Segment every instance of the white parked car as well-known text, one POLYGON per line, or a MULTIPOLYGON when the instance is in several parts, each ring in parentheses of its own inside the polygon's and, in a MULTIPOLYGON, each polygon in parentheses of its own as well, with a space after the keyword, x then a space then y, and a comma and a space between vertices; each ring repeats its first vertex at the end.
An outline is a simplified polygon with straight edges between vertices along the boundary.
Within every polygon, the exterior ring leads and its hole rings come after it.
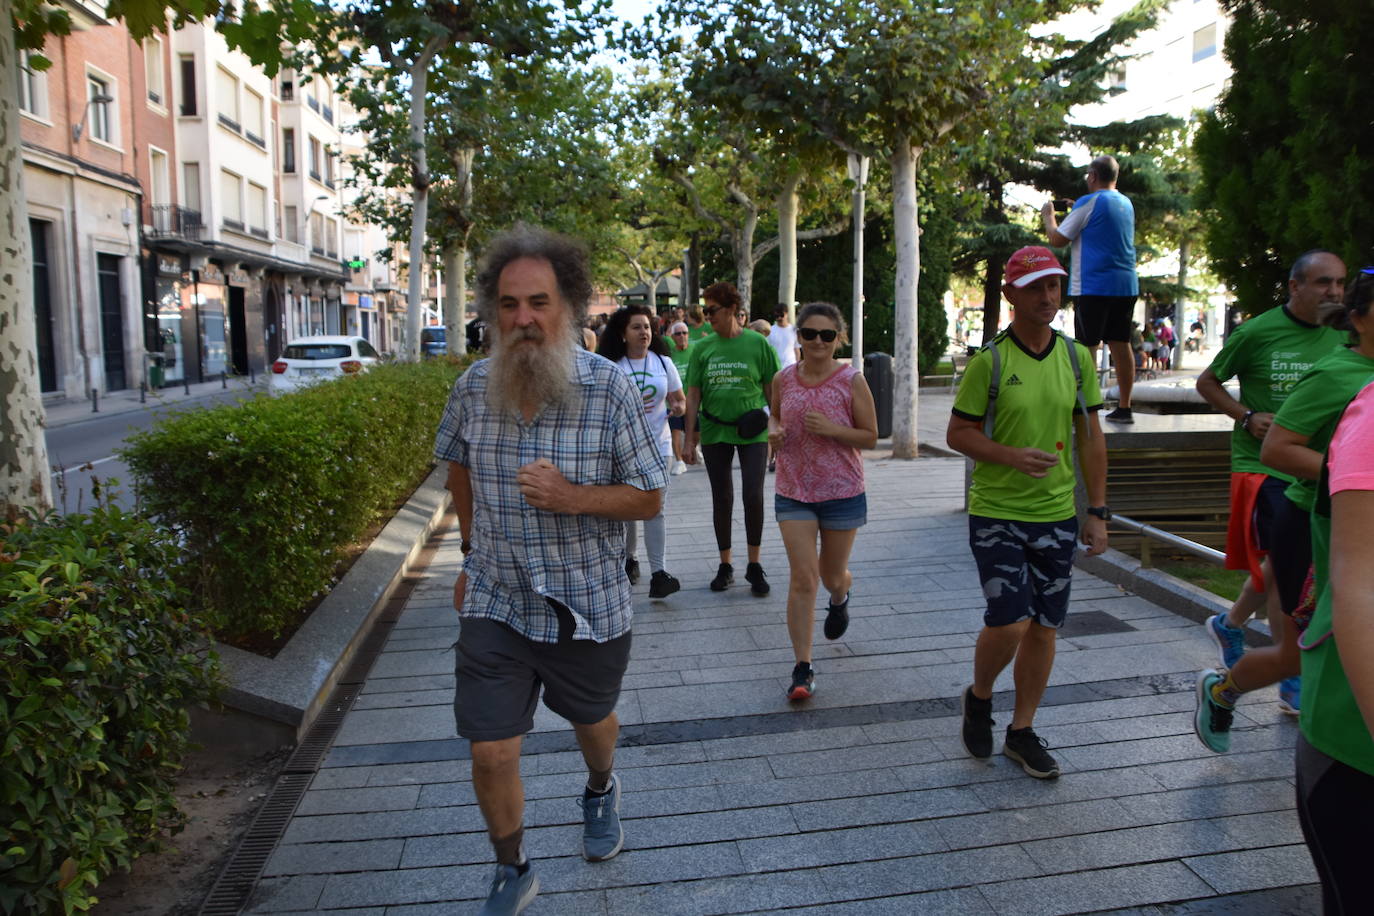
POLYGON ((268 388, 272 393, 281 393, 326 380, 360 373, 379 361, 380 355, 366 339, 356 336, 311 336, 291 340, 271 367, 268 388))

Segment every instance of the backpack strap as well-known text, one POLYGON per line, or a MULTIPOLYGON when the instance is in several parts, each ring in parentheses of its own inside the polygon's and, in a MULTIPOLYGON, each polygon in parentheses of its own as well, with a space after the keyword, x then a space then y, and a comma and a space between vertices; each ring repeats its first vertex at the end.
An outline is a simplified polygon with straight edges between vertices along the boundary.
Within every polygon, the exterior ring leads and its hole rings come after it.
POLYGON ((1083 390, 1083 382, 1081 365, 1074 340, 1061 331, 1056 330, 1057 336, 1063 339, 1067 349, 1075 378, 1077 403, 1079 410, 1085 418, 1085 429, 1088 437, 1091 437, 1091 425, 1086 423, 1087 411, 1083 390))

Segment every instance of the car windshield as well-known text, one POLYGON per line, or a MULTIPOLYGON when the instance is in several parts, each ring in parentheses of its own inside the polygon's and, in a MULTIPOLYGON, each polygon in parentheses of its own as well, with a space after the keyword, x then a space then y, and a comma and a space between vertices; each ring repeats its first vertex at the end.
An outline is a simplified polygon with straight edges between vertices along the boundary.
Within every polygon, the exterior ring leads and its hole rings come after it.
POLYGON ((422 342, 444 342, 446 339, 446 328, 440 327, 426 328, 422 330, 422 342))
POLYGON ((350 345, 340 343, 322 344, 299 344, 287 346, 283 354, 284 358, 302 360, 325 360, 345 358, 353 356, 350 345))

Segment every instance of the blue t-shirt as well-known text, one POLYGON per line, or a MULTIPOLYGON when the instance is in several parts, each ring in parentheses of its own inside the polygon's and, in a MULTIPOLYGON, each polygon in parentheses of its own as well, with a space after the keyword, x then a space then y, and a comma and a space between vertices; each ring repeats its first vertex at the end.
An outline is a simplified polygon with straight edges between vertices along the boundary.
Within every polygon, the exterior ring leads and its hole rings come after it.
POLYGON ((1069 295, 1116 296, 1137 296, 1139 292, 1134 241, 1134 209, 1129 199, 1115 189, 1095 191, 1077 200, 1071 212, 1059 227, 1059 233, 1072 240, 1069 295))

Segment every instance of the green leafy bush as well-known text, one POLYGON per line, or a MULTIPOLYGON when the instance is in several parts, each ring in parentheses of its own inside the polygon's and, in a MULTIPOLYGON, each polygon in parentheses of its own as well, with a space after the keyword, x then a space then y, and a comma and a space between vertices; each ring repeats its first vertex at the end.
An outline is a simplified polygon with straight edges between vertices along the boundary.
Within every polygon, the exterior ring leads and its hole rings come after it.
POLYGON ((94 901, 89 892, 101 878, 128 866, 134 857, 157 846, 164 831, 180 829, 182 818, 174 798, 174 779, 188 745, 189 719, 186 706, 210 697, 218 671, 207 633, 186 611, 185 593, 166 572, 176 564, 178 552, 168 537, 144 520, 108 505, 85 515, 24 519, 0 527, 0 769, 0 826, 7 834, 0 848, 0 909, 5 913, 67 913, 88 909, 94 901))
POLYGON ((274 636, 298 623, 311 600, 329 587, 344 548, 358 538, 379 513, 404 497, 430 467, 434 435, 447 395, 460 369, 452 361, 432 360, 417 364, 381 365, 358 377, 340 379, 274 398, 261 397, 243 404, 181 414, 134 438, 122 454, 135 476, 145 511, 175 532, 185 547, 184 579, 196 607, 219 636, 231 641, 260 634, 274 636))

